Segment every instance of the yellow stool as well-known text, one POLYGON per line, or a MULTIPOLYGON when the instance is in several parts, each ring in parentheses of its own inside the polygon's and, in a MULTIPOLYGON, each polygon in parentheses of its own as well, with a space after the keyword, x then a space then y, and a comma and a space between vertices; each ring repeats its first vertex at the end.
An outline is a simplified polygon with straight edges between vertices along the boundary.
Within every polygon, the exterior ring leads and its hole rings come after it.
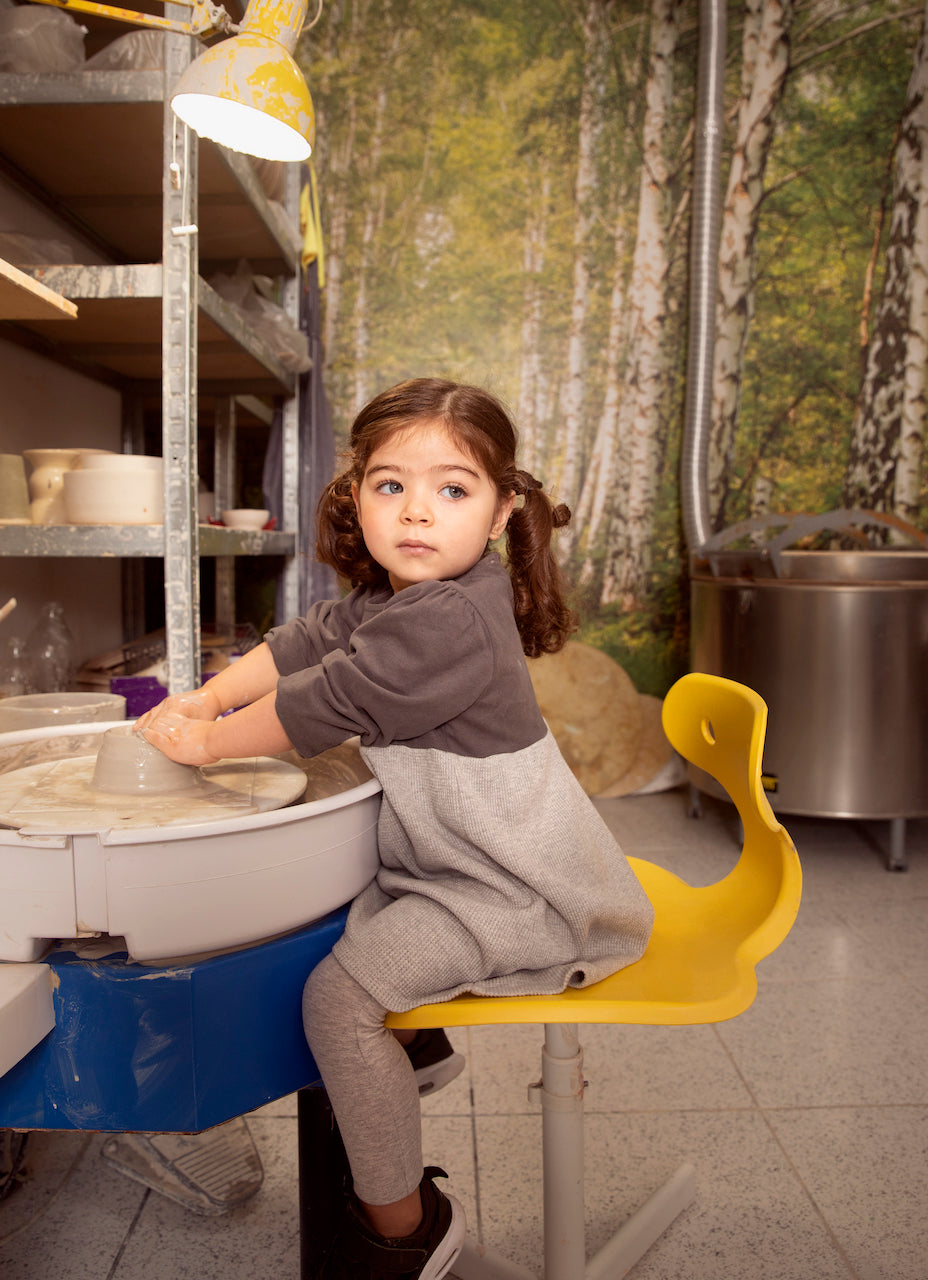
MULTIPOLYGON (((466 994, 446 1003, 421 1006, 404 1014, 390 1014, 386 1024, 397 1029, 529 1023, 545 1024, 541 1082, 529 1089, 543 1107, 544 1280, 598 1280, 625 1275, 693 1198, 695 1174, 686 1164, 635 1213, 588 1263, 585 1249, 583 1191, 583 1067, 576 1023, 683 1025, 711 1023, 733 1018, 750 1006, 757 991, 755 965, 783 942, 796 916, 801 896, 801 867, 792 841, 772 813, 761 784, 761 763, 767 708, 760 696, 744 686, 716 676, 689 673, 674 685, 663 702, 663 725, 671 743, 681 755, 717 780, 737 807, 744 833, 742 853, 733 870, 716 884, 695 888, 657 865, 635 858, 630 860, 655 909, 654 931, 643 959, 599 983, 553 996, 481 997, 466 994)), ((468 1238, 451 1272, 463 1280, 536 1280, 532 1273, 468 1238)))

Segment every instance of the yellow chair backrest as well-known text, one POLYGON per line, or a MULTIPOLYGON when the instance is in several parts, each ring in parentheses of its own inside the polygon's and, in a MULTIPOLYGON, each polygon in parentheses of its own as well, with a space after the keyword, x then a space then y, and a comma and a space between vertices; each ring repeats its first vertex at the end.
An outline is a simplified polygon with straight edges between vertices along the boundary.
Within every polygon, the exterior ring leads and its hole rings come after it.
POLYGON ((679 679, 667 694, 662 711, 664 730, 670 742, 682 756, 721 784, 738 811, 743 829, 743 851, 737 864, 726 878, 712 887, 719 909, 727 908, 743 921, 754 915, 755 927, 743 945, 743 959, 753 966, 779 946, 791 928, 798 910, 801 894, 801 869, 792 841, 773 813, 762 784, 762 757, 768 710, 762 698, 747 686, 713 675, 692 673, 679 679))

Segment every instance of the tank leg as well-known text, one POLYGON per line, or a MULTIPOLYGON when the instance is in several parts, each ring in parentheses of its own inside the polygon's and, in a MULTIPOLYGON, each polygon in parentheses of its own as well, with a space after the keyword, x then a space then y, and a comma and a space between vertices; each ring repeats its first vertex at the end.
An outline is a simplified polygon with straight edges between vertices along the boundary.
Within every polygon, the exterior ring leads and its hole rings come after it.
POLYGON ((893 871, 905 871, 909 868, 905 850, 905 827, 906 819, 902 817, 890 819, 890 849, 887 869, 893 871))

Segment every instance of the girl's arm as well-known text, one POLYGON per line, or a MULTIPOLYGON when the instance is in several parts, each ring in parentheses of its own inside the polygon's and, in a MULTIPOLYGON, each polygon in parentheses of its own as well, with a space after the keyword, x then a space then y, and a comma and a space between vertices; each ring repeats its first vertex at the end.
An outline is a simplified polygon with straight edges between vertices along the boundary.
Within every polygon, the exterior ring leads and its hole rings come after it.
POLYGON ((243 707, 256 701, 276 689, 280 674, 266 642, 262 643, 213 676, 204 687, 204 692, 209 692, 218 703, 217 714, 238 707, 243 707))
POLYGON ((178 762, 197 766, 211 764, 226 758, 246 758, 276 754, 289 750, 292 745, 276 714, 276 689, 234 713, 214 721, 196 719, 166 710, 143 729, 144 737, 170 758, 178 762))

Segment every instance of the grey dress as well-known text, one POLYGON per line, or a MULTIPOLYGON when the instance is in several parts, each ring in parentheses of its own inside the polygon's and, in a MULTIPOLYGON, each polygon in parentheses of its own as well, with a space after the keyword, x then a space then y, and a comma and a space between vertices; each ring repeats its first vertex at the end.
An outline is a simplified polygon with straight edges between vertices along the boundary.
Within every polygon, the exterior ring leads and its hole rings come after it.
POLYGON ((493 552, 456 580, 417 583, 394 595, 390 589, 357 589, 342 600, 315 605, 308 615, 269 632, 267 639, 280 674, 276 710, 295 748, 308 757, 357 734, 365 761, 383 787, 379 832, 380 871, 354 902, 334 955, 357 982, 386 1008, 401 1011, 468 991, 490 995, 548 994, 594 982, 641 958, 650 934, 654 912, 627 860, 565 763, 538 709, 514 619, 510 578, 493 552))

